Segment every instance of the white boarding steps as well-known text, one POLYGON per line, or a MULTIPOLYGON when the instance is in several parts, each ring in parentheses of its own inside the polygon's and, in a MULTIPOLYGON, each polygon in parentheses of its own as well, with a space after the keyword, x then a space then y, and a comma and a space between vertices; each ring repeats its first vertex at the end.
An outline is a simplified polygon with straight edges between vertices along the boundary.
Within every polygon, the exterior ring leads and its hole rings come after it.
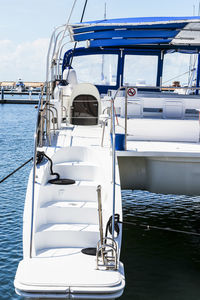
POLYGON ((86 299, 90 298, 107 299, 119 297, 122 294, 124 286, 123 271, 123 264, 118 265, 117 254, 117 247, 113 250, 113 246, 103 244, 99 242, 100 238, 97 189, 100 177, 98 177, 100 166, 92 164, 87 161, 60 161, 53 164, 53 168, 54 172, 59 173, 61 178, 69 178, 76 181, 74 184, 65 185, 53 184, 48 182, 41 187, 38 202, 37 209, 35 213, 35 230, 33 242, 33 257, 20 262, 15 280, 15 285, 17 293, 24 297, 39 298, 63 298, 86 299), (82 249, 97 248, 97 255, 86 255, 82 249), (108 248, 116 252, 114 259, 108 257, 108 248), (102 268, 106 271, 101 272, 102 268))

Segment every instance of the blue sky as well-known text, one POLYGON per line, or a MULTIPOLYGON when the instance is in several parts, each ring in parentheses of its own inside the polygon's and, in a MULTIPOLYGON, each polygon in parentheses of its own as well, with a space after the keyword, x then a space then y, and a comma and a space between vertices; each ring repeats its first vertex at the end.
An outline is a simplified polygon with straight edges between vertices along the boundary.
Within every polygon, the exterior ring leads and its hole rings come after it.
MULTIPOLYGON (((68 17, 73 1, 73 0, 0 0, 1 13, 0 20, 0 81, 7 80, 16 80, 21 77, 23 80, 36 81, 45 80, 45 71, 46 55, 49 37, 54 27, 65 23, 68 17)), ((85 20, 102 19, 104 14, 104 4, 107 3, 107 18, 149 16, 186 16, 193 15, 193 11, 195 6, 195 15, 198 13, 199 0, 142 0, 138 1, 132 0, 88 0, 88 4, 85 15, 85 20)), ((72 21, 77 22, 80 18, 84 2, 84 0, 77 0, 77 2, 73 16, 72 21)))

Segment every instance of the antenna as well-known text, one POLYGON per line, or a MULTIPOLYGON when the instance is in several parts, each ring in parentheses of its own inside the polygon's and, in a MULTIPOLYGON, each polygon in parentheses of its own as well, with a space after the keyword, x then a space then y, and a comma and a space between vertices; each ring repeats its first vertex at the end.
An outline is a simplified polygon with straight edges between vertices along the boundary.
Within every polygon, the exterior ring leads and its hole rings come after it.
POLYGON ((195 5, 193 5, 193 16, 195 16, 195 5))
POLYGON ((104 17, 105 21, 107 17, 106 15, 107 11, 106 10, 107 6, 106 8, 106 3, 105 1, 104 12, 104 17))
POLYGON ((200 2, 199 0, 198 12, 198 16, 200 16, 200 2))

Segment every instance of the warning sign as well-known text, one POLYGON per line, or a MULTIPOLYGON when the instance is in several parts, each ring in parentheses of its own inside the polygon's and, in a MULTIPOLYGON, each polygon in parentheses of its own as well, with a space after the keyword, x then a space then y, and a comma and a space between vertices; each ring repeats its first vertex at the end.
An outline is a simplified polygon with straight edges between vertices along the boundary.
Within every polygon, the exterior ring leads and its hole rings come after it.
POLYGON ((128 88, 127 92, 128 96, 133 97, 137 94, 137 90, 134 88, 128 88))

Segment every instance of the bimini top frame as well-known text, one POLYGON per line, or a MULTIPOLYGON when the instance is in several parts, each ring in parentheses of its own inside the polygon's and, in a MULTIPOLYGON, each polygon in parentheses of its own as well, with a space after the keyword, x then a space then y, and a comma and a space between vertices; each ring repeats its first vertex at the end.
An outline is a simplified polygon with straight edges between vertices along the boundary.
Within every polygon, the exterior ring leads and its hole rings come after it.
MULTIPOLYGON (((200 52, 200 17, 147 17, 145 18, 138 18, 116 19, 87 22, 70 25, 68 25, 69 34, 72 42, 86 42, 86 47, 67 51, 64 56, 62 69, 64 70, 70 63, 72 57, 76 56, 98 54, 118 54, 118 62, 116 86, 111 88, 116 89, 123 85, 123 78, 124 58, 126 54, 141 55, 158 55, 158 64, 156 85, 158 88, 161 84, 163 65, 163 58, 165 53, 176 51, 184 53, 199 54, 200 52)), ((197 87, 199 87, 200 59, 198 60, 197 75, 197 87)), ((101 93, 107 92, 109 86, 97 86, 101 93)))
POLYGON ((182 48, 200 49, 200 17, 153 17, 149 18, 138 18, 116 19, 87 22, 71 25, 68 26, 71 38, 71 40, 76 42, 87 41, 87 45, 90 47, 129 47, 133 48, 137 47, 142 48, 147 48, 170 49, 178 46, 182 48))

